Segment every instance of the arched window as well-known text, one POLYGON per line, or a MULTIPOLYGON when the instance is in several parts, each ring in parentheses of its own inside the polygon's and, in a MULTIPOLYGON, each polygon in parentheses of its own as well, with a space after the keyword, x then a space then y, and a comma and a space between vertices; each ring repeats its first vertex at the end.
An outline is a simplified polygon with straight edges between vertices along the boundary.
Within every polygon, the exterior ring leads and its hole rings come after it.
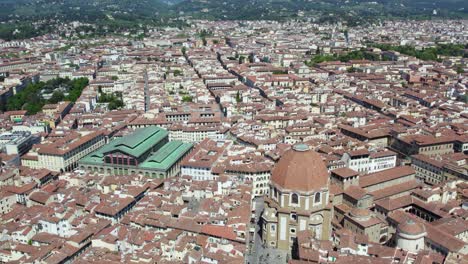
POLYGON ((295 193, 294 192, 291 196, 291 203, 294 204, 298 204, 299 202, 299 196, 295 193))
POLYGON ((314 199, 314 203, 320 203, 321 199, 321 193, 319 192, 318 191, 315 195, 314 199))

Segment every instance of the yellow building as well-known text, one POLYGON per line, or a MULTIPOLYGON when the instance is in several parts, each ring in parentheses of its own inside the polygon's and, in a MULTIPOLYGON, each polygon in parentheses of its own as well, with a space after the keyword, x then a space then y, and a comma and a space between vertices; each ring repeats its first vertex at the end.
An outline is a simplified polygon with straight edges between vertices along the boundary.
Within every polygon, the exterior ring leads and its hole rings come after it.
POLYGON ((265 199, 265 207, 262 217, 262 237, 264 244, 268 247, 274 247, 285 250, 290 250, 295 242, 297 232, 304 230, 312 230, 316 238, 322 240, 328 240, 330 236, 332 208, 329 203, 329 174, 325 165, 319 154, 309 149, 309 146, 304 144, 297 144, 283 155, 273 170, 270 185, 270 191, 268 195, 265 199))
POLYGON ((21 122, 26 114, 28 112, 25 110, 19 110, 15 111, 9 111, 4 113, 10 118, 10 121, 15 122, 21 122))

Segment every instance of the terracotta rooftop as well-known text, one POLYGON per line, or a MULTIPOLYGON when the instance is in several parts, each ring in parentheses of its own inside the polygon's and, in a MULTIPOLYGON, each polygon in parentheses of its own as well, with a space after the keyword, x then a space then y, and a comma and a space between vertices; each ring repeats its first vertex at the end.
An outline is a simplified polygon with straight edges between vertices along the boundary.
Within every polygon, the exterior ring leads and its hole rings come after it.
POLYGON ((410 235, 420 235, 426 232, 424 225, 417 223, 414 221, 410 219, 403 223, 401 223, 398 227, 398 231, 405 234, 410 235))
POLYGON ((360 186, 363 188, 374 185, 384 182, 389 181, 410 175, 415 173, 415 170, 409 166, 400 166, 402 167, 397 167, 370 174, 364 175, 360 177, 360 186))
POLYGON ((356 176, 360 174, 354 170, 351 169, 346 167, 342 167, 344 168, 339 168, 332 171, 331 172, 332 174, 341 178, 346 178, 356 176))

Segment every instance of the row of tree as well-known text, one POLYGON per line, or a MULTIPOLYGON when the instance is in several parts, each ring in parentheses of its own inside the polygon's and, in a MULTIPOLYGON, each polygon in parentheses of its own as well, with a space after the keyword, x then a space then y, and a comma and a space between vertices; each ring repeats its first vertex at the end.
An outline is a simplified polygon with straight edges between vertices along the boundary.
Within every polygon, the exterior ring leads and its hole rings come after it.
POLYGON ((54 104, 63 101, 68 101, 75 102, 80 96, 83 90, 88 84, 88 79, 84 78, 80 78, 72 80, 68 78, 57 78, 44 82, 30 83, 24 89, 8 99, 7 104, 7 110, 26 110, 31 115, 40 112, 45 104, 54 104), (52 91, 52 96, 48 99, 44 99, 43 95, 43 91, 52 91), (66 97, 62 90, 65 90, 67 94, 66 97))
POLYGON ((311 60, 307 61, 306 62, 307 65, 312 66, 319 63, 330 61, 335 61, 348 62, 351 60, 365 60, 376 61, 385 60, 385 58, 381 58, 381 56, 377 54, 361 49, 363 50, 353 51, 349 52, 345 54, 321 54, 319 53, 313 56, 312 56, 311 60))
MULTIPOLYGON (((370 46, 386 51, 396 51, 403 54, 415 57, 422 60, 431 61, 441 61, 440 56, 455 56, 468 58, 468 44, 463 45, 461 44, 440 44, 434 47, 418 49, 413 46, 406 45, 402 46, 394 46, 387 44, 379 44, 371 43, 370 46)), ((382 56, 378 54, 361 49, 357 51, 352 51, 345 54, 320 54, 320 50, 318 50, 317 55, 312 56, 311 60, 305 63, 310 66, 327 61, 335 61, 348 62, 351 60, 371 60, 369 61, 391 60, 391 58, 386 56, 382 56)))
POLYGON ((395 46, 387 44, 371 44, 371 46, 378 48, 385 51, 396 51, 403 54, 415 57, 422 60, 431 61, 441 61, 440 56, 454 56, 468 58, 468 54, 466 51, 468 48, 468 44, 438 44, 437 46, 433 47, 418 49, 416 47, 408 45, 399 46, 395 46))

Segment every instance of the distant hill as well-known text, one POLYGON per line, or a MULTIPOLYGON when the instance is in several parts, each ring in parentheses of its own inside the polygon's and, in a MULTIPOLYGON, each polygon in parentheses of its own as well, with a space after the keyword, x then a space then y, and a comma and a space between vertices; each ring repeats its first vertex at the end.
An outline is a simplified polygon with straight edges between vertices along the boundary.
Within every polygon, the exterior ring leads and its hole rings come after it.
POLYGON ((17 18, 33 19, 52 18, 57 18, 65 20, 79 20, 84 19, 91 20, 102 19, 106 14, 127 16, 144 17, 148 18, 156 15, 161 11, 166 12, 171 4, 178 3, 178 1, 170 0, 33 0, 0 0, 0 20, 4 21, 17 18))
POLYGON ((468 14, 468 1, 464 0, 369 0, 256 0, 185 0, 171 8, 177 11, 192 15, 196 17, 203 17, 221 19, 262 19, 266 18, 277 19, 295 17, 300 10, 308 15, 316 15, 318 11, 321 15, 335 14, 343 15, 346 17, 394 17, 398 18, 405 17, 431 16, 436 9, 438 16, 447 17, 466 17, 468 14))
POLYGON ((0 21, 7 21, 18 17, 26 19, 57 18, 68 20, 79 20, 83 19, 92 20, 101 19, 107 14, 126 17, 133 16, 139 18, 154 19, 160 16, 169 16, 176 17, 182 14, 203 18, 220 19, 280 19, 294 17, 301 11, 307 15, 328 14, 341 14, 347 17, 358 16, 400 17, 415 16, 431 16, 433 10, 437 10, 438 16, 461 17, 468 15, 468 1, 464 0, 375 0, 371 1, 361 0, 0 0, 0 21))
POLYGON ((176 19, 182 17, 221 20, 281 20, 311 18, 319 22, 333 22, 342 21, 352 26, 377 20, 409 18, 413 19, 454 18, 468 18, 468 0, 375 0, 371 1, 359 0, 0 0, 0 39, 8 40, 34 37, 54 30, 56 22, 80 21, 99 25, 96 34, 105 34, 109 32, 118 32, 123 29, 141 30, 141 25, 183 26, 184 22, 176 19))

